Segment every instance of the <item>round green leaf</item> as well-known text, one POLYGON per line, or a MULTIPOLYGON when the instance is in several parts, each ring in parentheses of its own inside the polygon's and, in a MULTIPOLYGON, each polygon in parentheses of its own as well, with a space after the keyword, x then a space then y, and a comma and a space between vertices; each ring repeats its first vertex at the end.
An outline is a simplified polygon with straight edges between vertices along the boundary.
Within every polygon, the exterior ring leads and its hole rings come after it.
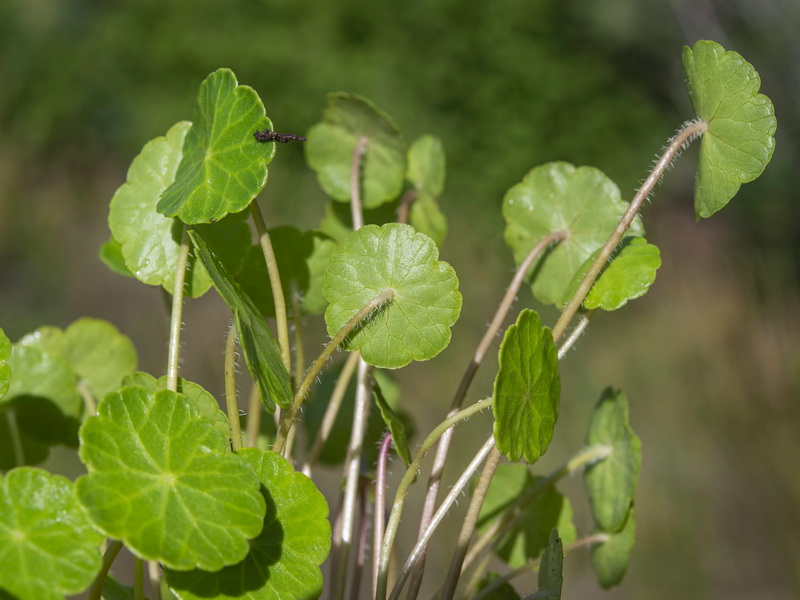
POLYGON ((525 308, 520 314, 516 322, 507 329, 499 351, 499 370, 494 383, 494 435, 498 450, 514 463, 524 457, 527 462, 534 463, 543 455, 550 443, 559 411, 560 381, 556 348, 549 328, 544 328, 536 312, 525 308))
MULTIPOLYGON (((309 314, 321 314, 328 305, 321 290, 324 271, 331 256, 339 250, 339 244, 327 235, 316 231, 301 232, 293 226, 281 226, 269 230, 270 239, 275 253, 287 307, 289 314, 293 314, 292 293, 299 294, 302 312, 309 314)), ((268 271, 261 246, 257 244, 250 247, 242 269, 237 278, 242 287, 265 316, 274 317, 274 303, 268 271)))
MULTIPOLYGON (((210 419, 224 436, 230 437, 230 425, 226 414, 222 411, 213 395, 198 384, 178 377, 177 389, 197 410, 199 414, 210 419)), ((150 393, 167 389, 167 377, 163 376, 157 379, 148 373, 142 372, 137 372, 124 378, 122 382, 122 386, 139 386, 144 388, 150 393)))
MULTIPOLYGON (((606 311, 618 310, 630 300, 638 298, 644 295, 655 281, 657 269, 661 266, 660 252, 657 246, 647 243, 644 238, 630 236, 625 238, 612 257, 611 262, 607 264, 584 300, 583 307, 589 309, 601 308, 606 311)), ((599 250, 588 258, 574 276, 563 297, 561 305, 565 306, 579 286, 598 254, 599 250)))
MULTIPOLYGON (((532 169, 521 182, 507 192, 503 201, 503 215, 506 221, 505 240, 512 250, 517 264, 521 263, 538 242, 551 233, 565 230, 567 237, 539 259, 532 270, 533 276, 532 291, 537 299, 545 303, 555 304, 560 302, 575 273, 591 255, 602 247, 617 225, 628 206, 621 198, 618 186, 600 171, 592 167, 579 167, 563 162, 553 162, 532 169)), ((637 217, 629 231, 630 235, 643 236, 641 220, 637 217)))
POLYGON ((77 594, 89 586, 101 567, 100 544, 104 538, 93 529, 83 509, 76 500, 72 483, 65 478, 39 469, 23 467, 9 471, 5 477, 0 477, 0 592, 7 591, 18 600, 61 600, 66 594, 77 594))
POLYGON ((36 441, 47 444, 67 443, 73 439, 78 420, 83 410, 83 403, 76 389, 77 377, 72 368, 59 356, 44 352, 35 347, 26 346, 18 343, 14 345, 11 357, 8 362, 14 375, 11 381, 8 392, 0 402, 12 404, 17 423, 24 432, 36 441))
POLYGON ((600 530, 606 532, 619 531, 623 526, 633 500, 641 462, 641 442, 629 425, 628 398, 621 392, 610 388, 605 390, 592 414, 587 440, 587 446, 603 445, 611 448, 611 454, 606 458, 587 467, 584 474, 584 479, 595 523, 600 530))
MULTIPOLYGON (((550 533, 555 527, 560 532, 564 543, 569 544, 576 540, 577 535, 573 520, 573 512, 569 499, 559 493, 553 485, 547 487, 523 509, 524 515, 520 520, 520 524, 509 533, 497 548, 497 555, 501 558, 512 568, 518 568, 540 557, 548 545, 550 533)), ((503 515, 520 495, 542 483, 545 478, 532 475, 526 465, 500 464, 491 483, 478 520, 478 531, 485 531, 492 523, 503 515)))
POLYGON ((174 181, 163 193, 156 210, 167 217, 177 217, 186 224, 208 223, 220 220, 229 213, 237 213, 245 209, 266 185, 268 164, 275 154, 275 142, 258 142, 253 135, 257 130, 272 129, 272 124, 257 93, 248 86, 239 86, 233 71, 222 68, 212 73, 201 83, 192 126, 186 137, 174 181))
POLYGON ((112 237, 100 247, 98 255, 101 260, 111 271, 129 278, 136 278, 128 268, 122 253, 121 243, 112 237))
POLYGON ((132 386, 107 395, 98 405, 98 416, 89 418, 80 429, 80 456, 90 472, 76 481, 78 496, 96 525, 110 537, 121 540, 139 557, 160 562, 174 569, 188 570, 196 567, 215 570, 240 561, 248 551, 248 539, 256 536, 261 530, 265 506, 252 466, 228 451, 228 439, 183 396, 166 390, 152 393, 143 388, 132 386))
POLYGON ((736 52, 728 51, 715 42, 700 40, 692 48, 683 47, 683 65, 690 97, 697 116, 708 124, 700 145, 700 157, 695 190, 695 210, 697 218, 708 217, 725 206, 736 194, 742 183, 753 181, 761 174, 773 155, 775 144, 774 134, 777 124, 772 103, 768 97, 758 93, 761 84, 760 77, 753 67, 736 52))
MULTIPOLYGON (((165 217, 156 210, 160 195, 171 185, 183 155, 184 142, 192 124, 188 122, 180 122, 173 126, 166 135, 148 142, 131 164, 126 183, 117 190, 110 204, 109 225, 114 237, 119 243, 126 268, 139 280, 148 285, 162 285, 169 293, 173 291, 182 238, 183 224, 177 219, 165 217)), ((211 244, 220 260, 234 273, 241 269, 244 251, 250 245, 250 230, 242 217, 225 219, 211 226, 197 227, 211 244)), ((212 284, 205 267, 191 254, 188 262, 184 293, 189 296, 198 297, 205 293, 212 284)))
POLYGON ((420 193, 413 202, 409 214, 409 223, 417 230, 429 236, 441 247, 448 230, 447 221, 434 198, 426 194, 420 193))
POLYGON ((619 584, 627 570, 630 556, 635 540, 635 521, 632 507, 621 531, 609 535, 610 539, 606 542, 596 545, 592 547, 592 561, 598 581, 601 587, 608 589, 619 584))
POLYGON ((328 506, 324 497, 307 477, 294 471, 290 463, 277 453, 247 447, 237 454, 254 467, 261 483, 261 489, 267 508, 261 533, 251 541, 249 554, 240 562, 216 572, 197 570, 182 572, 166 570, 167 581, 172 590, 181 600, 210 599, 280 600, 293 599, 313 600, 321 595, 323 582, 320 567, 330 551, 331 528, 328 519, 328 506))
POLYGON ((394 291, 394 299, 374 313, 344 342, 349 350, 359 350, 366 363, 383 368, 399 368, 415 360, 428 360, 446 348, 451 336, 450 328, 459 316, 462 300, 454 270, 449 264, 438 260, 438 250, 433 240, 407 225, 394 223, 380 227, 373 225, 365 226, 348 238, 343 250, 331 259, 324 277, 324 294, 330 304, 324 314, 329 334, 334 335, 362 308, 388 288, 394 291))
POLYGON ((408 170, 407 177, 417 191, 430 196, 435 199, 441 196, 444 188, 446 164, 444 149, 441 140, 431 135, 427 135, 417 139, 411 146, 408 153, 408 170))
POLYGON ((362 165, 362 203, 365 208, 374 208, 395 199, 401 194, 406 171, 407 162, 405 141, 389 116, 367 99, 353 94, 335 93, 329 95, 322 122, 316 124, 309 131, 305 148, 308 164, 316 173, 321 187, 332 199, 349 203, 351 196, 350 176, 354 152, 360 138, 367 137, 368 141, 362 165))
POLYGON ((0 330, 0 400, 6 394, 9 388, 12 373, 10 365, 8 363, 12 350, 11 342, 6 336, 1 327, 0 330))
POLYGON ((539 589, 538 596, 545 600, 560 600, 562 591, 563 581, 563 542, 557 529, 553 529, 550 534, 549 542, 543 554, 539 569, 538 579, 539 589))

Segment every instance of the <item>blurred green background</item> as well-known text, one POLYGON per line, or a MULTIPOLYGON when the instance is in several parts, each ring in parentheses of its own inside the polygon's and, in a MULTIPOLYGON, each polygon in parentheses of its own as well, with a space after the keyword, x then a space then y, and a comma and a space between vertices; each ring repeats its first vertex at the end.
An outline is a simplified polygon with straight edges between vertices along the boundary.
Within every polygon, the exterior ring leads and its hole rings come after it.
MULTIPOLYGON (((666 140, 691 113, 680 64, 681 45, 708 38, 739 52, 757 68, 778 116, 777 153, 761 179, 743 188, 728 208, 710 221, 695 224, 691 202, 696 149, 689 150, 659 189, 644 214, 649 240, 660 246, 664 264, 650 293, 622 311, 598 317, 563 365, 562 414, 550 452, 534 470, 545 473, 582 446, 590 409, 606 385, 621 387, 630 397, 632 426, 643 438, 643 467, 637 499, 638 539, 626 581, 612 592, 599 592, 585 552, 569 556, 564 598, 756 598, 776 600, 800 597, 800 204, 797 191, 800 73, 800 3, 776 0, 572 0, 372 1, 360 0, 119 0, 2 0, 0 10, 0 324, 12 340, 44 323, 64 326, 82 314, 110 319, 138 345, 142 368, 160 376, 166 363, 167 320, 159 290, 112 275, 95 256, 107 236, 107 204, 142 145, 192 114, 197 85, 210 71, 225 65, 260 93, 278 130, 303 133, 319 119, 327 91, 365 94, 391 114, 410 141, 427 132, 442 137, 448 156, 448 185, 442 205, 451 227, 441 255, 459 272, 466 305, 450 346, 437 361, 411 366, 398 376, 419 432, 441 420, 456 384, 513 273, 513 261, 503 243, 500 201, 504 192, 534 166, 554 159, 593 165, 606 172, 629 198, 666 140)), ((270 223, 313 227, 320 221, 325 199, 296 144, 280 148, 261 202, 270 223)), ((187 307, 183 374, 220 394, 226 312, 211 294, 187 307)), ((459 436, 451 477, 473 455, 475 439, 488 433, 486 420, 473 419, 459 436)), ((579 477, 563 486, 573 499, 579 535, 591 527, 579 477)), ((489 361, 472 387, 474 400, 490 391, 496 361, 489 361)), ((447 535, 434 544, 431 574, 440 572, 449 555, 447 535)), ((309 323, 308 352, 322 342, 321 328, 309 323)), ((545 308, 543 318, 552 324, 556 313, 545 308)), ((526 290, 518 306, 534 304, 526 290)))

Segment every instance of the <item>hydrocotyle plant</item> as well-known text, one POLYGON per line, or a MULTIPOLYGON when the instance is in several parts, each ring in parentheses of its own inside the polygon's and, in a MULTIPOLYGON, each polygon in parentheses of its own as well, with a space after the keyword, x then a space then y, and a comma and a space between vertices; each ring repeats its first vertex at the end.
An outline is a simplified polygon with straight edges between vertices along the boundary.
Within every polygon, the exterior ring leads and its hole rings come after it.
POLYGON ((534 466, 550 445, 561 405, 559 363, 599 311, 612 312, 649 291, 661 262, 658 248, 646 239, 640 209, 670 164, 690 142, 701 140, 695 192, 695 216, 706 219, 731 201, 741 185, 758 177, 772 157, 776 124, 771 101, 759 92, 759 76, 742 57, 704 40, 683 52, 683 63, 695 117, 681 126, 630 203, 609 178, 595 168, 556 161, 533 168, 502 200, 505 236, 518 268, 492 319, 437 427, 412 444, 414 426, 391 370, 435 357, 448 345, 463 302, 455 269, 438 258, 448 227, 438 204, 446 182, 443 143, 428 135, 408 144, 391 118, 365 98, 343 93, 331 94, 321 120, 304 136, 276 133, 258 94, 222 68, 201 83, 194 115, 145 145, 110 203, 110 237, 99 256, 115 272, 164 289, 170 301, 169 352, 163 375, 137 372, 137 354, 130 340, 109 323, 85 317, 63 329, 44 326, 13 343, 0 331, 0 579, 0 596, 25 600, 54 599, 87 591, 89 599, 143 598, 147 570, 150 598, 283 600, 320 598, 418 598, 428 544, 460 494, 468 490, 470 498, 446 573, 430 582, 440 598, 521 599, 513 579, 538 569, 538 590, 526 590, 524 598, 561 598, 564 556, 588 547, 600 587, 616 586, 624 576, 635 539, 634 503, 642 447, 630 424, 628 397, 616 388, 603 391, 588 421, 586 444, 553 473, 535 473, 534 466), (265 186, 278 143, 304 144, 306 158, 330 200, 317 232, 267 226, 255 200, 265 186), (206 389, 179 376, 183 304, 214 288, 231 311, 224 361, 226 411, 206 389), (490 396, 472 401, 469 388, 522 286, 528 284, 536 300, 562 309, 551 330, 531 307, 522 308, 500 342, 498 370, 490 396), (441 478, 456 425, 488 409, 495 419, 468 465, 440 499, 441 478), (595 529, 577 532, 570 501, 556 489, 561 478, 582 470, 595 529), (74 482, 36 467, 56 444, 75 448, 87 471, 74 482), (401 551, 395 543, 400 524, 413 522, 403 506, 415 481, 426 495, 415 544, 401 551), (342 464, 343 486, 330 521, 328 502, 312 481, 318 463, 342 464), (330 337, 320 355, 307 362, 303 324, 323 314, 330 337), (132 587, 122 586, 110 572, 123 545, 135 556, 132 587), (235 354, 239 346, 254 386, 245 405, 237 396, 235 354), (387 507, 386 470, 392 445, 406 470, 387 507), (508 565, 503 574, 486 571, 492 555, 508 565), (429 481, 420 481, 420 467, 433 454, 429 481), (339 365, 327 367, 336 352, 349 356, 339 365))

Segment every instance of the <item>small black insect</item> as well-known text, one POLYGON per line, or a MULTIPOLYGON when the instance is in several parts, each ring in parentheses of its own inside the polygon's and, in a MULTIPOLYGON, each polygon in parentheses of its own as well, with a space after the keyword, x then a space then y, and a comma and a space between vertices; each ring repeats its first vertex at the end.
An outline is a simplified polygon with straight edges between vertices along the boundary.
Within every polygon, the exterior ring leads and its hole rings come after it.
POLYGON ((257 131, 253 134, 256 140, 264 142, 274 141, 280 143, 286 143, 293 140, 300 141, 306 141, 305 137, 293 134, 283 134, 272 131, 269 128, 262 131, 257 131))

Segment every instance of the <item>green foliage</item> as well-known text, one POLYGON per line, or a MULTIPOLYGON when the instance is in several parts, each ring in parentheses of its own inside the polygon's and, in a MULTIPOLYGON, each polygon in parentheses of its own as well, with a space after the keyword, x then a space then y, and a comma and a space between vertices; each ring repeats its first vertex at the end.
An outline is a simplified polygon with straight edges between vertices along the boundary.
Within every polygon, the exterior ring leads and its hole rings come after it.
POLYGON ((568 544, 574 542, 577 536, 575 527, 572 522, 572 509, 569 500, 553 487, 543 485, 544 478, 533 476, 525 465, 500 465, 495 474, 483 505, 478 522, 478 531, 484 531, 507 511, 521 495, 537 487, 541 487, 541 492, 524 508, 514 527, 497 548, 497 553, 511 568, 518 568, 540 557, 548 545, 550 533, 554 528, 560 530, 562 539, 568 544))
POLYGON ((347 338, 346 347, 351 350, 359 350, 365 361, 374 366, 384 368, 399 368, 415 360, 428 360, 442 351, 450 341, 450 328, 458 318, 462 301, 455 272, 449 264, 438 260, 438 249, 430 238, 403 224, 388 224, 381 227, 370 225, 364 227, 348 238, 343 250, 331 259, 324 278, 324 293, 330 303, 325 314, 329 335, 334 335, 362 308, 385 290, 394 290, 394 298, 370 316, 369 320, 347 338))
POLYGON ((408 150, 408 169, 407 178, 411 184, 414 196, 409 215, 409 223, 416 229, 434 239, 438 246, 442 245, 447 232, 447 220, 439 208, 437 200, 443 194, 445 178, 445 154, 441 139, 427 135, 416 140, 408 150))
POLYGON ((628 567, 630 556, 635 540, 635 521, 632 507, 622 529, 615 533, 609 534, 609 540, 592 547, 592 561, 599 584, 606 590, 620 583, 628 567))
POLYGON ((366 209, 375 208, 398 197, 401 193, 407 165, 406 144, 399 131, 389 116, 365 98, 352 94, 337 93, 329 95, 322 122, 316 124, 309 131, 306 146, 306 155, 309 166, 316 171, 320 185, 332 199, 343 202, 349 202, 351 198, 351 170, 354 152, 361 138, 366 137, 368 141, 363 158, 362 185, 363 192, 362 203, 366 209))
POLYGON ((72 483, 65 478, 39 469, 23 467, 9 471, 4 478, 0 474, 0 556, 3 566, 0 570, 0 597, 5 590, 18 600, 58 600, 69 594, 76 594, 88 587, 101 565, 99 547, 103 538, 93 528, 75 497, 72 483))
POLYGON ((392 442, 398 455, 401 457, 406 466, 410 466, 412 460, 408 444, 408 435, 404 421, 392 408, 384 396, 381 388, 377 381, 373 381, 373 397, 380 412, 382 418, 392 437, 392 442))
POLYGON ((328 520, 328 506, 325 499, 310 480, 300 473, 296 473, 289 462, 278 454, 246 447, 237 454, 254 468, 261 484, 261 490, 267 509, 260 534, 250 542, 250 550, 242 561, 216 572, 196 570, 184 571, 166 570, 167 580, 172 590, 183 600, 193 600, 201 598, 225 599, 240 598, 251 600, 311 599, 320 597, 323 585, 320 566, 329 554, 331 529, 328 520))
POLYGON ((725 206, 738 191, 742 183, 751 182, 761 174, 772 157, 775 145, 774 136, 777 124, 772 103, 768 97, 758 93, 762 81, 755 69, 736 52, 728 51, 715 42, 700 40, 691 48, 683 47, 683 64, 688 89, 697 117, 708 124, 700 145, 700 158, 695 191, 695 210, 697 218, 708 217, 725 206))
MULTIPOLYGON (((178 167, 182 160, 185 141, 192 124, 184 121, 176 124, 164 135, 148 142, 132 163, 125 183, 117 191, 111 201, 109 215, 109 226, 120 247, 125 267, 135 278, 149 285, 162 285, 169 293, 173 291, 182 240, 183 224, 178 219, 166 217, 156 210, 159 199, 174 181, 178 167)), ((250 243, 250 231, 241 218, 227 218, 213 227, 199 226, 198 230, 208 237, 218 257, 229 270, 235 273, 241 269, 244 251, 250 243)), ((208 271, 191 255, 183 292, 190 297, 200 297, 211 287, 208 271)), ((112 262, 112 270, 119 272, 123 267, 117 262, 112 262)))
MULTIPOLYGON (((517 264, 521 263, 538 242, 550 234, 564 231, 568 236, 534 264, 532 290, 535 297, 543 303, 559 304, 576 272, 595 251, 600 249, 613 231, 627 208, 615 183, 594 167, 576 167, 568 163, 554 162, 534 168, 516 185, 507 192, 503 201, 503 215, 506 221, 505 239, 512 251, 517 264)), ((629 233, 639 236, 644 235, 641 221, 637 217, 629 233)))
MULTIPOLYGON (((294 303, 290 295, 296 294, 299 305, 304 314, 322 314, 327 306, 322 290, 322 283, 324 271, 331 256, 339 250, 339 244, 333 239, 323 233, 316 231, 301 232, 293 226, 279 226, 268 231, 278 267, 289 315, 294 313, 294 303)), ((243 289, 265 316, 275 317, 274 301, 264 254, 260 245, 252 245, 248 251, 242 270, 237 278, 243 289)))
MULTIPOLYGON (((482 600, 520 600, 520 596, 513 587, 508 582, 504 582, 496 587, 486 595, 481 597, 482 600)), ((478 584, 476 592, 483 592, 488 586, 493 584, 500 576, 495 573, 488 573, 478 584)))
POLYGON ((12 373, 10 365, 8 363, 12 350, 11 342, 6 336, 4 331, 0 327, 0 400, 6 394, 9 388, 12 373))
POLYGON ((530 463, 534 463, 543 455, 550 443, 559 411, 560 381, 556 349, 549 328, 543 328, 537 312, 523 308, 516 322, 507 329, 499 353, 499 369, 494 385, 494 434, 498 450, 515 463, 523 457, 530 463))
MULTIPOLYGON (((654 245, 650 244, 642 237, 625 237, 610 261, 605 267, 583 302, 583 308, 594 309, 600 308, 606 311, 618 310, 630 300, 638 298, 644 295, 655 280, 657 270, 661 264, 660 250, 654 245)), ((566 304, 576 291, 598 254, 599 250, 590 256, 576 273, 563 297, 562 306, 566 304)))
POLYGON ((632 504, 641 464, 641 442, 629 425, 628 400, 624 393, 608 388, 604 392, 593 412, 587 437, 587 446, 603 445, 612 448, 608 457, 586 468, 584 479, 596 526, 603 532, 616 532, 622 528, 632 504))
POLYGON ((549 543, 543 554, 539 569, 538 581, 539 587, 539 591, 538 596, 546 600, 560 600, 561 596, 563 581, 563 563, 564 559, 563 550, 563 542, 559 537, 557 529, 553 529, 550 534, 549 543))
POLYGON ((80 456, 90 472, 77 480, 77 493, 95 525, 109 537, 123 540, 128 548, 141 558, 158 561, 172 568, 185 570, 197 567, 214 570, 240 561, 248 551, 247 540, 261 532, 265 503, 259 491, 259 482, 251 466, 228 450, 228 441, 208 418, 201 416, 184 395, 165 390, 150 392, 144 388, 132 386, 106 396, 98 406, 98 415, 87 420, 80 429, 80 456))
POLYGON ((189 235, 199 257, 210 274, 214 285, 223 300, 233 312, 240 342, 248 369, 259 388, 259 394, 263 404, 270 413, 275 412, 275 403, 285 408, 290 404, 292 395, 289 377, 281 358, 277 343, 262 316, 251 300, 222 264, 210 250, 204 238, 195 231, 190 231, 189 235))
POLYGON ((122 253, 121 243, 112 237, 106 242, 102 244, 98 252, 98 256, 103 263, 113 272, 128 278, 135 278, 134 274, 128 268, 122 253))
POLYGON ((186 224, 212 223, 221 219, 229 213, 237 213, 245 209, 264 187, 267 180, 267 165, 275 155, 275 142, 258 142, 252 135, 258 130, 272 129, 272 123, 266 116, 264 106, 255 90, 247 86, 240 86, 231 69, 218 69, 201 83, 192 125, 183 143, 181 157, 172 184, 163 192, 156 208, 162 214, 168 217, 177 217, 186 224))

